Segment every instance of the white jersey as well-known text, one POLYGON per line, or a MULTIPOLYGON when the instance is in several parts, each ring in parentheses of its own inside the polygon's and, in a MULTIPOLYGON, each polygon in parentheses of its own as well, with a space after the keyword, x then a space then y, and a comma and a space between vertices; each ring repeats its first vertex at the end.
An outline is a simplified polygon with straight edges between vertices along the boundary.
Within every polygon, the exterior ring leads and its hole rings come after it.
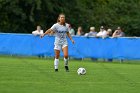
POLYGON ((104 30, 97 33, 98 38, 99 37, 107 36, 106 35, 106 30, 104 30))
POLYGON ((37 35, 42 35, 44 33, 43 30, 37 31, 39 30, 36 30, 31 33, 36 36, 37 35))
POLYGON ((55 40, 54 44, 57 45, 61 45, 66 44, 67 46, 67 38, 66 38, 68 30, 68 26, 66 23, 64 27, 64 25, 59 25, 61 24, 58 23, 54 24, 51 28, 55 33, 55 40))

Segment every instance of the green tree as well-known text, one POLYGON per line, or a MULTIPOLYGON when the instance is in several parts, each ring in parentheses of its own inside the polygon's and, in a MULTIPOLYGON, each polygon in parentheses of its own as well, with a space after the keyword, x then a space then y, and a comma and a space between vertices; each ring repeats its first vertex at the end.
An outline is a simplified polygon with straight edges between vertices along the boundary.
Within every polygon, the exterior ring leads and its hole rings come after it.
POLYGON ((0 30, 4 32, 17 33, 30 33, 35 29, 37 25, 41 25, 42 26, 44 30, 50 28, 56 21, 59 13, 63 13, 62 12, 66 14, 67 22, 71 24, 75 29, 76 30, 78 26, 82 26, 84 28, 84 32, 88 32, 90 26, 95 26, 97 31, 98 31, 100 26, 102 25, 106 27, 107 28, 111 28, 115 30, 117 26, 121 26, 124 30, 127 35, 130 36, 140 36, 140 26, 139 28, 140 23, 139 18, 140 20, 140 11, 139 13, 140 7, 140 0, 69 0, 19 0, 0 0, 0 30))

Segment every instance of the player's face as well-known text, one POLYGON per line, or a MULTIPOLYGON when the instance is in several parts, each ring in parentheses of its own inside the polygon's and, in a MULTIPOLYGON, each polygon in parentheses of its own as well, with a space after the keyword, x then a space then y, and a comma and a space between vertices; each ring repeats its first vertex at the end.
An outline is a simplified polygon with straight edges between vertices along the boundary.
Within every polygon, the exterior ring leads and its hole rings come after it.
POLYGON ((60 15, 59 17, 60 23, 65 23, 65 15, 60 15))

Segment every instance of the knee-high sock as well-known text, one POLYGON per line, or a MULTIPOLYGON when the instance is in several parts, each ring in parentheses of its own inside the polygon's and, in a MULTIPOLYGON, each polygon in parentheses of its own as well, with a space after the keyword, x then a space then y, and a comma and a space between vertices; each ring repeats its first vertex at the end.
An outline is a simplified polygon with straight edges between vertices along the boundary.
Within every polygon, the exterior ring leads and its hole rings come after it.
POLYGON ((54 68, 57 69, 58 69, 59 59, 56 59, 55 57, 54 64, 54 68))
POLYGON ((65 57, 64 59, 64 65, 67 66, 68 66, 68 57, 67 60, 65 57))

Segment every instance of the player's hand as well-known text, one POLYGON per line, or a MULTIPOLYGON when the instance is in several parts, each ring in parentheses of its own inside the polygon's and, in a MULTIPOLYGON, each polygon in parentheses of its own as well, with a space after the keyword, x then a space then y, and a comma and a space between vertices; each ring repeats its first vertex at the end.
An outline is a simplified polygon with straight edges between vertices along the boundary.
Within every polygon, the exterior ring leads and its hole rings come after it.
POLYGON ((42 38, 46 35, 42 34, 41 33, 40 38, 42 38))
POLYGON ((75 41, 73 40, 71 40, 74 45, 75 41))

